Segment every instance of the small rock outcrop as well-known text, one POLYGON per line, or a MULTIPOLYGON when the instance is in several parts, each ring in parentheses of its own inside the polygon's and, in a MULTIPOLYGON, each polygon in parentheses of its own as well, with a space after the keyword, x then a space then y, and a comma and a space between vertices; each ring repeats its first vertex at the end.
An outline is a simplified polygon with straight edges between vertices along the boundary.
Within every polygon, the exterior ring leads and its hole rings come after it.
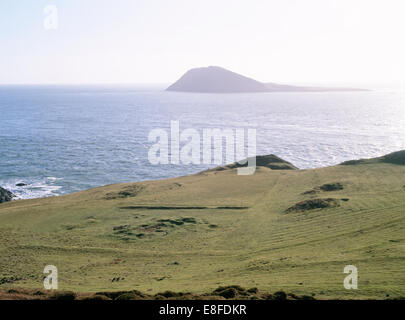
POLYGON ((0 203, 11 201, 14 196, 11 192, 1 187, 0 188, 0 203))
POLYGON ((16 186, 19 187, 27 186, 27 184, 22 182, 21 183, 17 183, 16 186))

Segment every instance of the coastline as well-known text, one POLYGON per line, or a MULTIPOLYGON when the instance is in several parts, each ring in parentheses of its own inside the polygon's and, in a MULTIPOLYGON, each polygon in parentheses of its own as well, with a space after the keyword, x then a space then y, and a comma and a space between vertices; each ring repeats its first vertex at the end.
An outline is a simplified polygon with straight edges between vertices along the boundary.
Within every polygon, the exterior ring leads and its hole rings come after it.
POLYGON ((405 295, 404 288, 400 285, 402 276, 394 271, 402 269, 401 240, 404 202, 405 152, 401 151, 378 159, 358 160, 341 165, 309 170, 275 170, 259 166, 253 176, 238 176, 235 168, 213 170, 177 178, 110 185, 62 196, 3 203, 0 207, 0 249, 4 254, 0 287, 15 290, 41 287, 43 265, 55 264, 65 280, 60 282, 60 290, 79 293, 109 291, 125 291, 138 290, 149 295, 169 290, 175 292, 210 293, 220 286, 237 284, 246 289, 256 287, 260 292, 272 294, 281 291, 299 296, 312 296, 316 299, 377 299, 396 298, 405 295), (342 269, 349 264, 358 265, 362 276, 359 284, 363 290, 358 292, 342 290, 342 269), (20 264, 21 259, 29 259, 31 264, 20 264))
MULTIPOLYGON (((157 180, 161 180, 174 179, 184 177, 184 174, 179 176, 169 177, 164 177, 157 179, 146 179, 140 180, 106 184, 107 185, 101 185, 90 188, 69 193, 55 194, 53 192, 62 188, 62 186, 47 185, 42 182, 38 183, 31 183, 21 178, 11 179, 12 183, 1 185, 0 186, 14 194, 13 201, 18 200, 41 199, 56 196, 64 196, 81 192, 90 190, 96 188, 106 187, 106 186, 123 184, 145 182, 149 182, 157 180), (41 188, 46 187, 45 193, 50 194, 45 196, 33 196, 24 197, 18 195, 27 191, 21 190, 21 188, 28 189, 28 190, 33 189, 41 188), (18 186, 18 184, 22 184, 22 186, 18 186), (14 187, 20 188, 18 190, 14 187)), ((365 162, 384 160, 387 155, 383 155, 375 158, 362 158, 355 160, 347 160, 340 163, 318 167, 310 168, 297 168, 291 163, 280 158, 281 163, 286 163, 287 166, 296 170, 312 170, 331 167, 348 163, 365 162)), ((235 164, 226 164, 215 167, 212 167, 192 173, 187 174, 186 176, 199 174, 204 172, 215 171, 221 168, 236 168, 235 164)), ((63 180, 63 178, 47 177, 42 181, 48 180, 52 182, 55 182, 59 180, 63 180)), ((398 151, 388 154, 388 155, 400 153, 402 157, 402 151, 398 151)), ((257 158, 266 157, 260 154, 257 158)), ((270 157, 275 155, 266 155, 270 157)))

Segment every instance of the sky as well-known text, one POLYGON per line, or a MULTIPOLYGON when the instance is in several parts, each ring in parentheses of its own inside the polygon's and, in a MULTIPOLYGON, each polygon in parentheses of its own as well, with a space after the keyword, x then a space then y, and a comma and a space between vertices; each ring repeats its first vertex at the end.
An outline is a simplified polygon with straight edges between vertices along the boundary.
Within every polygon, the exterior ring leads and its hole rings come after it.
POLYGON ((0 0, 0 84, 169 83, 173 82, 190 68, 214 65, 223 67, 264 82, 275 82, 297 84, 367 84, 392 85, 405 84, 405 43, 404 39, 405 23, 404 15, 405 1, 399 0, 169 0, 0 0), (57 25, 54 18, 46 8, 57 8, 57 25))

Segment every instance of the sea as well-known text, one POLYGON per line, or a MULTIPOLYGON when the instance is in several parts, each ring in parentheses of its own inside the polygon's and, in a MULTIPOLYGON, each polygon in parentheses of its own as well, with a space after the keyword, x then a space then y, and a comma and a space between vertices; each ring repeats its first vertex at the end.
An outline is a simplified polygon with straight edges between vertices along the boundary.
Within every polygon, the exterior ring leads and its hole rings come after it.
POLYGON ((153 130, 167 131, 170 141, 171 123, 178 122, 181 133, 186 129, 193 129, 202 136, 205 129, 256 130, 256 154, 274 154, 304 169, 336 165, 346 160, 375 157, 399 150, 405 149, 405 92, 398 89, 385 89, 351 92, 323 92, 214 94, 167 92, 163 86, 133 85, 32 86, 26 85, 2 85, 0 89, 0 186, 13 192, 17 199, 23 199, 62 195, 109 184, 168 178, 195 173, 219 165, 213 163, 187 164, 183 162, 152 164, 148 155, 155 142, 148 139, 153 130))

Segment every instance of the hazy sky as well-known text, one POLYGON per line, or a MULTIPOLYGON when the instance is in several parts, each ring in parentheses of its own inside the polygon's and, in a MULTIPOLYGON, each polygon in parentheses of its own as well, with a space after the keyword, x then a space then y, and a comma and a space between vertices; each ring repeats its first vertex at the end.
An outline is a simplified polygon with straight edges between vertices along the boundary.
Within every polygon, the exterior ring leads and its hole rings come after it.
POLYGON ((262 81, 289 83, 375 83, 384 84, 405 83, 405 1, 397 0, 178 0, 0 0, 0 83, 168 83, 174 81, 187 70, 193 67, 216 65, 224 67, 262 81), (58 10, 58 28, 49 30, 44 27, 44 20, 47 16, 43 9, 48 5, 55 5, 58 10))

